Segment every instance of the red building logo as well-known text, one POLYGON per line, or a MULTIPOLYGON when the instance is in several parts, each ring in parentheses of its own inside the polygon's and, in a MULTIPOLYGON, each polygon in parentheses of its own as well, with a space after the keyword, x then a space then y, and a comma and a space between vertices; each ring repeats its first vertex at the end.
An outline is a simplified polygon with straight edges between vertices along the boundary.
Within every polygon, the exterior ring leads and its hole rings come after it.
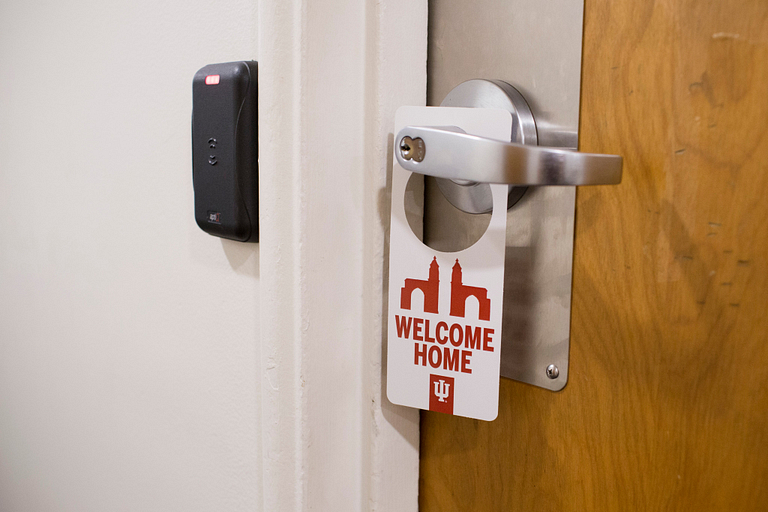
POLYGON ((454 378, 430 374, 430 380, 429 384, 430 390, 430 397, 429 410, 449 414, 453 414, 454 396, 454 378))
POLYGON ((424 298, 424 312, 433 313, 438 314, 439 284, 439 266, 434 256, 429 269, 429 276, 428 280, 419 280, 409 278, 405 279, 404 285, 401 289, 401 309, 411 309, 411 304, 413 291, 418 288, 423 292, 424 298))
MULTIPOLYGON (((491 302, 486 288, 463 285, 462 280, 462 269, 457 258, 452 270, 450 316, 465 317, 466 299, 471 296, 477 299, 479 306, 479 319, 489 321, 491 302)), ((401 289, 400 308, 410 310, 412 303, 412 297, 414 290, 418 289, 422 291, 424 298, 424 312, 437 314, 439 298, 439 266, 434 256, 429 269, 429 278, 425 280, 406 278, 401 289)))
POLYGON ((467 286, 462 283, 462 269, 457 258, 453 267, 451 285, 451 297, 450 316, 465 317, 465 311, 466 301, 469 296, 473 296, 478 300, 479 306, 479 319, 489 321, 491 301, 487 296, 487 289, 473 286, 467 286))

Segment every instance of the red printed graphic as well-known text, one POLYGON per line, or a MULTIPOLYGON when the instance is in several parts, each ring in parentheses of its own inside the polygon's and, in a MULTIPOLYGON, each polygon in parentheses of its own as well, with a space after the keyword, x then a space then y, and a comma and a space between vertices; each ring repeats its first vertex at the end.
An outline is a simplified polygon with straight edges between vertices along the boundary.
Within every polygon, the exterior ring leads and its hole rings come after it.
POLYGON ((438 314, 439 284, 439 267, 435 256, 433 260, 430 265, 428 280, 419 280, 409 278, 405 279, 404 285, 401 289, 401 309, 411 309, 411 302, 413 291, 418 288, 424 293, 424 311, 430 313, 438 314))
POLYGON ((453 268, 451 284, 451 299, 450 316, 465 317, 465 309, 466 301, 469 296, 473 296, 478 300, 479 306, 479 319, 489 321, 491 302, 487 296, 488 292, 486 288, 462 285, 462 270, 457 258, 453 268))
MULTIPOLYGON (((465 317, 466 299, 471 296, 477 299, 479 306, 479 320, 490 321, 491 300, 487 297, 489 291, 485 288, 463 285, 462 280, 462 268, 457 258, 453 267, 451 283, 451 293, 450 316, 465 317)), ((425 280, 406 278, 401 289, 400 308, 411 310, 412 296, 415 289, 421 290, 424 296, 424 312, 438 314, 439 290, 439 266, 434 256, 429 269, 429 278, 425 280)))
POLYGON ((453 414, 454 396, 454 378, 430 374, 430 397, 429 410, 449 414, 453 414))

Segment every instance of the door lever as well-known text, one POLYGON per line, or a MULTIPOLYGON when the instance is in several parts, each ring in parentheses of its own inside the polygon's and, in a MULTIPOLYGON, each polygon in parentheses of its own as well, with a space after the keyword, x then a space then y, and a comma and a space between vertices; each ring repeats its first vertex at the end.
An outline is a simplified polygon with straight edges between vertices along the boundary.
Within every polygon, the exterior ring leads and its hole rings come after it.
POLYGON ((560 186, 617 184, 621 182, 622 172, 622 156, 585 153, 560 149, 505 142, 458 132, 451 129, 416 126, 407 126, 397 134, 396 157, 399 165, 408 171, 467 183, 490 183, 520 186, 560 186))
POLYGON ((622 160, 621 156, 581 153, 574 151, 577 144, 577 133, 558 129, 545 123, 542 128, 546 134, 547 146, 539 146, 539 127, 527 102, 521 93, 508 83, 498 80, 470 80, 455 87, 442 102, 441 106, 495 108, 509 111, 512 116, 511 143, 466 134, 454 127, 407 126, 398 133, 395 142, 397 160, 402 168, 414 172, 437 177, 437 185, 447 200, 458 209, 471 214, 488 213, 493 209, 490 190, 485 183, 509 184, 508 208, 512 207, 523 195, 529 186, 556 185, 564 186, 581 185, 619 184, 622 176, 622 160))

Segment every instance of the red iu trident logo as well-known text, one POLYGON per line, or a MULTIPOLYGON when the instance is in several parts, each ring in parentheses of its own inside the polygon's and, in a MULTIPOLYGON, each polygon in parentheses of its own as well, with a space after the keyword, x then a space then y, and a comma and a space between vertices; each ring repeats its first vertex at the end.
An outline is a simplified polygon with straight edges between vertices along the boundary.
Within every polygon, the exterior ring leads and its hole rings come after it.
MULTIPOLYGON (((467 297, 473 296, 477 299, 479 306, 479 320, 490 321, 490 308, 491 302, 487 295, 487 288, 469 286, 462 284, 462 269, 457 258, 452 270, 450 316, 465 317, 465 309, 467 297)), ((412 296, 415 289, 421 290, 424 296, 424 312, 438 314, 439 280, 439 266, 434 256, 429 269, 429 279, 421 280, 408 278, 404 280, 404 285, 401 289, 400 309, 411 309, 412 296)))
POLYGON ((454 378, 430 374, 430 397, 429 410, 449 414, 453 414, 454 395, 454 378))

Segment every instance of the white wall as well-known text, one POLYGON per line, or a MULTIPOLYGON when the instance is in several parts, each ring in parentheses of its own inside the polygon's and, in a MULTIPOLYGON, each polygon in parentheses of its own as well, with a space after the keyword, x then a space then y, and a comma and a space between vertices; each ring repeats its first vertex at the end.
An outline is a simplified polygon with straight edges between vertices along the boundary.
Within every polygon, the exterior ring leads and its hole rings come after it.
POLYGON ((190 150, 191 79, 196 70, 207 63, 257 58, 257 2, 253 0, 218 2, 179 0, 69 0, 65 2, 0 2, 0 511, 231 511, 260 509, 259 246, 222 241, 198 230, 193 219, 190 150))
POLYGON ((424 105, 426 85, 426 0, 230 0, 226 1, 70 0, 62 4, 0 3, 0 511, 345 511, 417 511, 419 411, 391 405, 384 396, 383 345, 392 117, 400 104, 424 105), (259 59, 261 244, 242 245, 211 237, 198 230, 193 220, 190 151, 191 78, 203 64, 248 58, 259 59))
POLYGON ((399 0, 260 0, 260 186, 263 229, 261 241, 262 310, 263 511, 416 512, 418 489, 419 411, 393 405, 384 397, 383 352, 387 229, 389 225, 389 196, 394 114, 398 106, 425 104, 427 1, 399 0))

